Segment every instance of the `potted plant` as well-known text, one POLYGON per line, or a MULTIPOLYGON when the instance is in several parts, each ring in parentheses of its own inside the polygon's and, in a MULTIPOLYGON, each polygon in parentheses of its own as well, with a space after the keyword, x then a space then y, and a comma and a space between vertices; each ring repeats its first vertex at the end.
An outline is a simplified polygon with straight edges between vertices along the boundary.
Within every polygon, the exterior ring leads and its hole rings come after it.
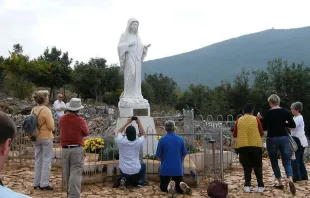
POLYGON ((85 162, 96 161, 98 161, 98 158, 99 154, 104 147, 104 140, 101 138, 90 138, 86 140, 85 140, 84 144, 85 158, 85 162))

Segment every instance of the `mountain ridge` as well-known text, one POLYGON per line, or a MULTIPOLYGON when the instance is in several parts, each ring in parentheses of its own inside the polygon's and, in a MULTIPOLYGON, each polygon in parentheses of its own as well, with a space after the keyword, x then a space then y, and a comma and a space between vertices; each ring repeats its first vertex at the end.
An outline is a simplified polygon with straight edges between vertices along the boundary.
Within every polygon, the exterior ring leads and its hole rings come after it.
POLYGON ((205 84, 213 87, 220 84, 222 80, 226 80, 231 81, 243 68, 248 69, 265 69, 268 61, 275 58, 281 58, 290 62, 299 62, 303 61, 306 65, 310 65, 310 26, 290 29, 269 29, 255 33, 251 33, 212 44, 202 48, 179 54, 163 58, 146 61, 142 67, 142 73, 150 74, 153 73, 161 73, 174 79, 182 89, 186 89, 189 84, 205 84))

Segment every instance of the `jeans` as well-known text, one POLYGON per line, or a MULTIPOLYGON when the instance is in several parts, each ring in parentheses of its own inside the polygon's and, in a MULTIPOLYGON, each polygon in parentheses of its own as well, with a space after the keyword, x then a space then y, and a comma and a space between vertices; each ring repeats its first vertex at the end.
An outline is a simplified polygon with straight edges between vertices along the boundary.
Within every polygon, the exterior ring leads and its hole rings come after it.
POLYGON ((308 180, 308 175, 305 164, 304 159, 304 152, 305 148, 301 145, 299 138, 295 137, 293 137, 295 141, 298 146, 298 150, 295 153, 295 155, 296 159, 291 161, 293 170, 293 180, 294 182, 304 180, 308 180))
POLYGON ((278 161, 278 157, 277 153, 279 149, 280 152, 282 161, 287 177, 292 176, 293 176, 293 172, 291 164, 291 150, 289 138, 288 136, 283 136, 279 137, 267 138, 267 149, 268 153, 271 163, 274 174, 277 179, 281 178, 280 167, 279 169, 278 161))
POLYGON ((36 139, 35 143, 34 141, 35 147, 35 158, 34 179, 34 186, 36 187, 40 186, 41 187, 47 187, 49 184, 49 180, 51 167, 51 163, 53 151, 53 140, 45 139, 36 139))
POLYGON ((84 162, 84 153, 82 145, 81 147, 69 148, 63 148, 62 151, 62 166, 63 176, 65 184, 67 191, 68 198, 80 198, 81 186, 82 178, 82 174, 84 162))
POLYGON ((160 188, 162 192, 168 192, 168 188, 167 190, 170 180, 170 179, 174 181, 175 183, 175 188, 178 193, 183 194, 183 190, 181 189, 179 184, 183 181, 183 177, 181 176, 164 176, 160 175, 160 188))
POLYGON ((127 180, 126 186, 127 185, 134 185, 132 186, 144 185, 146 181, 145 179, 146 169, 146 164, 142 162, 141 163, 141 167, 140 171, 136 174, 132 175, 130 175, 123 173, 120 169, 120 176, 119 180, 120 180, 125 177, 127 180))
POLYGON ((263 179, 262 162, 262 148, 260 147, 242 147, 238 149, 240 162, 242 165, 244 172, 245 183, 244 186, 251 186, 251 177, 252 171, 253 169, 257 179, 258 187, 264 187, 263 179))

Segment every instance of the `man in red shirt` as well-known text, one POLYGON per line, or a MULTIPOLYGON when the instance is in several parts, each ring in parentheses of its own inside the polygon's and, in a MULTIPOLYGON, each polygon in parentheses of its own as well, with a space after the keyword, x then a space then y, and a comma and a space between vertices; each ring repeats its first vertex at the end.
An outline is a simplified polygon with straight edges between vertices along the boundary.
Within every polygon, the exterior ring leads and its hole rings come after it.
POLYGON ((66 104, 66 114, 60 118, 59 122, 60 132, 60 139, 62 147, 62 167, 64 179, 66 186, 67 190, 68 198, 79 198, 81 189, 82 174, 84 162, 84 152, 83 148, 84 144, 84 137, 89 135, 88 127, 86 121, 82 118, 78 116, 78 111, 84 108, 81 104, 81 99, 77 98, 72 98, 69 103, 66 104))

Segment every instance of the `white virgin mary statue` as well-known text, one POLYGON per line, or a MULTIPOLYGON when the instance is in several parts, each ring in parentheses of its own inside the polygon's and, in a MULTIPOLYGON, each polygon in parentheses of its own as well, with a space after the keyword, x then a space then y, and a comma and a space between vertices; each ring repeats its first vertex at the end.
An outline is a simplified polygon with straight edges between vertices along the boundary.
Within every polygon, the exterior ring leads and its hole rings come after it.
POLYGON ((120 98, 124 100, 128 99, 132 101, 134 100, 138 102, 146 101, 143 97, 141 91, 141 65, 143 61, 146 56, 149 45, 146 46, 142 44, 141 40, 138 34, 139 23, 137 19, 131 18, 128 22, 126 30, 121 36, 118 46, 118 53, 120 61, 120 65, 121 69, 124 73, 124 90, 120 98))

